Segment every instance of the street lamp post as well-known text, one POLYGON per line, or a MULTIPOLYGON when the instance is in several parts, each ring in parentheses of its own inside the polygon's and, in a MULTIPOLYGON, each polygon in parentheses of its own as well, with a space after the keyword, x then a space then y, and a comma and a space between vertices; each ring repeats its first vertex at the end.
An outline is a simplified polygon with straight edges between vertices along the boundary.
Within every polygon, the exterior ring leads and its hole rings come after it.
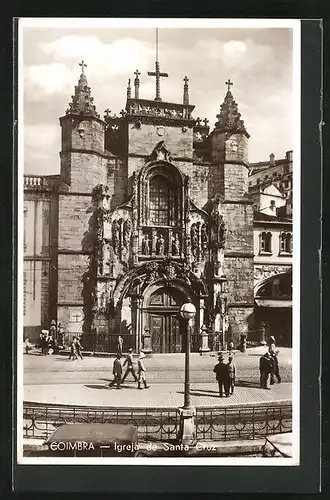
POLYGON ((190 324, 189 326, 190 320, 196 315, 196 309, 189 298, 188 301, 181 306, 180 313, 184 321, 185 327, 185 371, 184 394, 184 404, 182 408, 180 408, 180 431, 179 436, 182 444, 191 444, 195 439, 195 426, 194 424, 195 408, 190 406, 190 324))

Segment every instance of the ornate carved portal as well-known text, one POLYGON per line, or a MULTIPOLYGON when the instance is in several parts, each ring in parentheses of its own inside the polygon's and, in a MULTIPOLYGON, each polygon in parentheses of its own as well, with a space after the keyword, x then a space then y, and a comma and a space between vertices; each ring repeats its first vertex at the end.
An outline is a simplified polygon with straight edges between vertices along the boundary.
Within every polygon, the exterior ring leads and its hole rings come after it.
MULTIPOLYGON (((175 332, 180 326, 176 319, 179 307, 189 296, 195 301, 197 310, 195 334, 197 342, 204 323, 218 323, 221 331, 228 331, 228 312, 219 307, 217 295, 218 280, 224 282, 224 250, 226 239, 226 228, 219 199, 215 199, 209 212, 199 209, 190 199, 189 180, 169 161, 170 155, 163 140, 152 151, 152 161, 131 177, 131 198, 112 212, 109 207, 108 186, 100 185, 95 188, 93 195, 95 226, 95 316, 104 331, 112 332, 111 328, 120 328, 121 323, 132 325, 130 330, 136 337, 136 348, 143 346, 143 330, 147 328, 152 346, 160 352, 176 352, 183 347, 175 332), (156 292, 160 287, 167 290, 160 312, 152 309, 155 305, 148 302, 151 288, 156 292), (159 328, 162 332, 161 341, 153 341, 153 331, 159 328), (172 304, 173 293, 180 297, 181 303, 172 304), (207 302, 204 297, 215 298, 207 302)), ((222 289, 221 300, 226 300, 222 289)))

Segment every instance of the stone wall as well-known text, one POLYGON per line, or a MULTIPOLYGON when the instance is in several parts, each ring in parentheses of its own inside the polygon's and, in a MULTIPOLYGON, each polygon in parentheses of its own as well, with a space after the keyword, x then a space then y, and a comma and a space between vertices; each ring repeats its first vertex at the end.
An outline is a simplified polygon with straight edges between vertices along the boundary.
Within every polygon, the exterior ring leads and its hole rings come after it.
POLYGON ((142 124, 140 129, 136 128, 135 124, 130 123, 128 128, 129 138, 129 146, 128 153, 138 155, 150 155, 157 144, 161 141, 165 141, 166 146, 173 157, 185 157, 192 158, 193 132, 193 128, 188 128, 184 133, 182 129, 182 125, 172 126, 160 126, 152 124, 142 124))
POLYGON ((58 258, 58 304, 67 304, 83 305, 83 282, 84 274, 88 271, 89 265, 89 255, 69 254, 63 254, 59 253, 58 258))
POLYGON ((63 249, 79 251, 92 251, 94 242, 92 229, 93 224, 93 213, 92 198, 88 196, 68 195, 59 195, 59 223, 58 246, 60 250, 63 249))
POLYGON ((253 210, 252 205, 245 203, 225 203, 222 207, 224 219, 227 229, 227 233, 226 252, 234 252, 249 253, 253 254, 253 210))
POLYGON ((243 165, 225 164, 224 167, 224 192, 225 200, 237 200, 241 199, 245 195, 247 195, 248 189, 248 168, 243 165))

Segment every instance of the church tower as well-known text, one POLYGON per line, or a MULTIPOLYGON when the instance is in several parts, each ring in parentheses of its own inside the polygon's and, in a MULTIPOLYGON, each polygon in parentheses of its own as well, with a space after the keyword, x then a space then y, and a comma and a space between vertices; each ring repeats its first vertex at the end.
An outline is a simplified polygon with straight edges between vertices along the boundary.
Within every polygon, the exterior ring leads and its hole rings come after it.
POLYGON ((86 76, 85 71, 86 64, 82 60, 81 65, 81 74, 65 116, 59 118, 62 131, 60 156, 61 164, 61 180, 58 199, 58 261, 57 266, 58 278, 57 321, 66 325, 69 332, 80 333, 86 320, 84 312, 84 283, 89 271, 95 246, 95 222, 93 218, 93 205, 92 190, 95 185, 106 183, 106 173, 107 157, 104 147, 105 122, 100 117, 96 110, 86 76))
POLYGON ((247 331, 253 329, 253 314, 254 308, 253 285, 253 207, 248 195, 248 143, 249 135, 246 129, 231 91, 232 83, 229 79, 226 83, 228 89, 214 128, 210 135, 211 158, 209 195, 213 202, 214 210, 222 221, 226 229, 224 241, 222 245, 223 257, 223 268, 221 272, 226 281, 222 282, 215 272, 215 282, 216 292, 214 296, 215 309, 217 300, 221 303, 225 302, 227 313, 227 333, 225 327, 221 329, 225 334, 226 339, 232 338, 237 341, 241 335, 245 335, 247 331))

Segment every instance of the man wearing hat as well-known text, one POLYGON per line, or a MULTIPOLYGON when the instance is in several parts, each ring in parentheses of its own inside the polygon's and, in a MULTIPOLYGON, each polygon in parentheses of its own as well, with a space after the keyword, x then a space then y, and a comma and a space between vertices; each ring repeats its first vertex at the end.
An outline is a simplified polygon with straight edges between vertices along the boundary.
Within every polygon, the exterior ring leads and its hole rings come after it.
POLYGON ((214 371, 216 375, 216 379, 218 383, 219 389, 219 396, 222 397, 224 392, 227 398, 229 395, 229 390, 230 386, 229 381, 229 372, 228 365, 224 363, 224 359, 222 354, 220 353, 218 357, 218 362, 214 367, 213 371, 214 371))
POLYGON ((270 353, 267 351, 264 355, 260 357, 259 363, 260 379, 260 387, 264 389, 268 389, 268 384, 267 386, 269 374, 272 378, 274 371, 274 367, 275 365, 274 360, 270 353))
POLYGON ((112 381, 110 382, 109 387, 109 388, 116 384, 116 389, 121 389, 120 385, 121 383, 122 372, 122 368, 121 361, 120 362, 121 357, 119 353, 118 353, 113 363, 113 373, 114 377, 112 381))
POLYGON ((144 363, 145 354, 141 351, 138 361, 138 389, 143 389, 141 386, 142 381, 144 385, 145 389, 149 388, 146 381, 146 369, 144 363))
POLYGON ((128 349, 128 354, 123 364, 123 367, 127 366, 126 370, 121 382, 124 383, 125 380, 129 373, 131 373, 133 376, 136 383, 138 380, 138 378, 135 372, 134 366, 133 353, 133 349, 131 348, 128 349))
POLYGON ((274 385, 274 374, 277 379, 278 383, 281 383, 281 378, 279 372, 279 367, 278 360, 277 356, 279 352, 276 348, 276 341, 274 336, 270 336, 268 343, 268 352, 272 357, 274 361, 274 370, 272 374, 271 372, 271 379, 270 383, 274 385))

